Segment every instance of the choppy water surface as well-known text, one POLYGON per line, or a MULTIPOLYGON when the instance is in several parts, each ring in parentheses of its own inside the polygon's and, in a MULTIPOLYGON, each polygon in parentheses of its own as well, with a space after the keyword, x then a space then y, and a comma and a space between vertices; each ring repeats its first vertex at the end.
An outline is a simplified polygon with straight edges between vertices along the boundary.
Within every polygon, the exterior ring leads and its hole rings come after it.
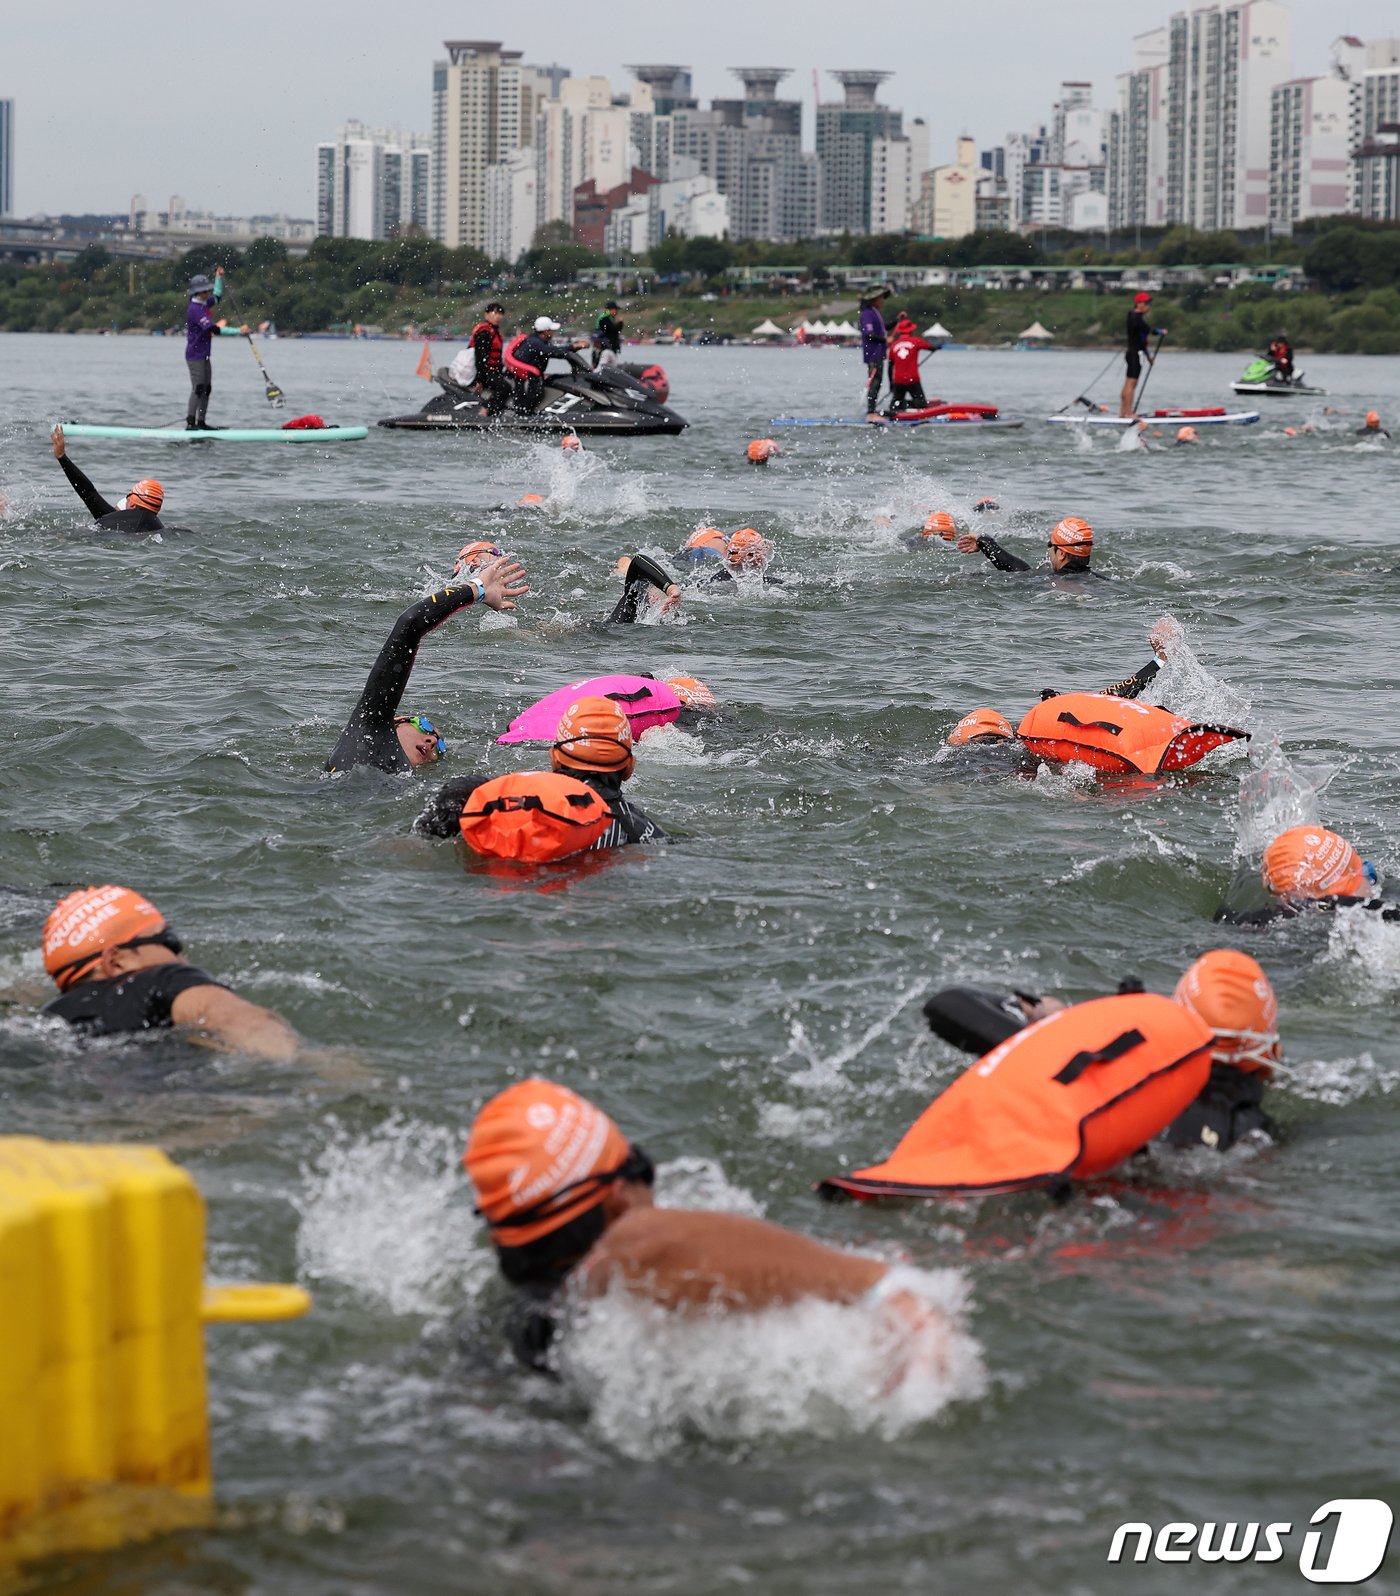
MULTIPOLYGON (((98 541, 46 449, 53 418, 161 424, 183 413, 186 374, 172 340, 0 338, 0 596, 5 668, 0 976, 43 995, 37 936, 56 883, 120 880, 151 894, 184 933, 196 961, 342 1054, 293 1074, 164 1042, 85 1047, 20 1006, 0 1017, 0 1092, 8 1131, 161 1142, 192 1168, 209 1200, 214 1274, 301 1280, 317 1298, 301 1325, 214 1329, 209 1352, 221 1527, 44 1572, 52 1588, 91 1591, 849 1591, 1095 1592, 1303 1587, 1295 1566, 1107 1567, 1108 1540, 1122 1520, 1306 1520, 1329 1497, 1395 1495, 1400 931, 1350 919, 1223 934, 1209 920, 1233 869, 1279 826, 1316 813, 1392 874, 1400 872, 1396 452, 1350 436, 1368 405, 1400 418, 1396 362, 1328 357, 1304 363, 1330 397, 1149 454, 1031 424, 1018 433, 791 431, 767 472, 741 460, 770 415, 854 412, 861 375, 852 355, 774 350, 666 353, 683 437, 600 444, 574 460, 547 446, 374 432, 364 444, 286 449, 72 442, 71 454, 110 496, 155 473, 179 533, 140 543, 98 541), (883 1154, 961 1061, 924 1032, 918 1001, 933 984, 980 979, 1086 997, 1132 973, 1166 991, 1193 956, 1224 939, 1255 951, 1278 988, 1289 1068, 1272 1098, 1287 1139, 1262 1153, 1170 1159, 1055 1210, 1037 1198, 900 1210, 819 1206, 812 1180, 883 1154), (658 1156, 671 1200, 737 1207, 928 1268, 930 1292, 968 1303, 967 1338, 947 1374, 892 1382, 861 1311, 814 1306, 722 1328, 601 1314, 579 1337, 564 1388, 519 1374, 486 1328, 499 1291, 457 1162, 474 1109, 509 1079, 540 1071, 587 1091, 658 1156), (448 573, 458 545, 484 533, 526 561, 533 589, 516 617, 462 615, 425 642, 409 697, 450 739, 449 772, 524 769, 536 756, 490 740, 524 704, 570 679, 617 669, 701 676, 732 709, 717 728, 647 737, 632 790, 680 844, 627 854, 548 892, 464 869, 453 849, 408 835, 429 777, 325 779, 319 768, 396 613, 448 573), (1247 725, 1254 744, 1149 792, 1048 773, 1028 781, 942 750, 953 721, 983 703, 1018 718, 1042 687, 1098 687, 1138 667, 1155 617, 1176 616, 1189 646, 1152 695, 1189 714, 1247 725), (604 630, 619 552, 669 553, 699 521, 755 525, 777 542, 784 586, 687 597, 683 625, 604 630), (1074 596, 939 547, 909 553, 898 533, 992 493, 997 535, 1033 559, 1061 515, 1087 517, 1108 582, 1074 596), (552 498, 546 518, 486 513, 532 489, 552 498), (1286 437, 1309 414, 1332 430, 1286 437)), ((263 354, 294 406, 346 422, 402 412, 426 398, 410 347, 279 342, 263 354)), ((930 362, 928 390, 1042 415, 1075 395, 1102 355, 950 353, 930 362)), ((1152 380, 1156 402, 1228 403, 1234 357, 1175 355, 1152 380)), ((215 419, 250 426, 266 415, 257 370, 235 344, 217 349, 215 419)))

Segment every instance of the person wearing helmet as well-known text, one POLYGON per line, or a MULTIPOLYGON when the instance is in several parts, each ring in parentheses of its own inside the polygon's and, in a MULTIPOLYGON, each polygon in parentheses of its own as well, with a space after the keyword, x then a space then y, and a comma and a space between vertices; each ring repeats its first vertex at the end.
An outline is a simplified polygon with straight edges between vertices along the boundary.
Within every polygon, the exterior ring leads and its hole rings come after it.
POLYGON ((483 604, 497 611, 515 609, 514 600, 528 592, 524 568, 508 556, 491 559, 457 586, 447 586, 408 607, 398 618, 369 673, 364 688, 324 768, 333 773, 342 773, 358 765, 396 774, 439 759, 446 750, 445 742, 425 716, 398 713, 423 638, 460 610, 472 604, 483 604))
POLYGON ((1400 922, 1400 904, 1393 904, 1381 897, 1381 875, 1373 862, 1363 860, 1347 839, 1317 824, 1307 824, 1289 828, 1273 839, 1265 849, 1257 877, 1250 866, 1237 873, 1214 920, 1225 923, 1257 925, 1311 911, 1332 912, 1341 907, 1359 907, 1376 914, 1385 922, 1400 922))
POLYGON ((945 1315, 908 1287, 908 1278, 898 1265, 834 1248, 765 1220, 728 1212, 673 1209, 656 1206, 653 1190, 655 1171, 652 1159, 592 1103, 563 1086, 537 1077, 513 1084, 484 1104, 472 1125, 462 1160, 502 1275, 518 1293, 509 1315, 508 1334, 515 1355, 527 1366, 545 1373, 555 1369, 552 1347, 569 1306, 616 1291, 673 1314, 754 1312, 811 1298, 850 1304, 865 1300, 890 1310, 891 1321, 912 1336, 927 1336, 941 1358, 951 1326, 945 1315))
POLYGON ((616 568, 623 581, 623 592, 607 618, 608 623, 630 624, 654 612, 659 619, 674 611, 681 603, 681 588, 674 578, 654 560, 644 554, 619 557, 616 568))
POLYGON ((1378 411, 1370 410, 1366 414, 1363 426, 1357 430, 1356 435, 1364 437, 1389 439, 1390 433, 1381 425, 1381 421, 1378 411))
POLYGON ((915 322, 905 314, 896 319, 889 345, 890 404, 886 414, 892 416, 903 410, 927 408, 928 402, 921 382, 920 351, 933 351, 934 346, 919 336, 915 322))
MULTIPOLYGON (((613 699, 589 696, 575 701, 560 718, 551 750, 551 771, 572 777, 593 789, 609 807, 613 821, 591 845, 590 851, 627 845, 670 841, 666 834, 640 808, 622 795, 622 786, 635 772, 632 729, 624 709, 613 699)), ((439 838, 456 838, 460 833, 460 816, 481 783, 481 778, 473 776, 449 779, 433 794, 413 824, 416 834, 439 838)))
MULTIPOLYGON (((1179 980, 1172 997, 1214 1029, 1216 1042, 1209 1081, 1191 1104, 1159 1134, 1162 1141, 1177 1147, 1207 1146, 1223 1152, 1254 1131, 1275 1138, 1277 1128, 1261 1106, 1264 1088, 1282 1055, 1277 1026, 1277 1000, 1265 973, 1253 958, 1236 950, 1217 949, 1196 960, 1179 980)), ((1017 990, 1004 991, 962 985, 935 992, 922 1007, 930 1029, 946 1043, 979 1058, 1022 1029, 1069 1006, 1061 998, 1017 990)), ((1142 983, 1131 977, 1117 987, 1119 993, 1142 992, 1142 983)))
POLYGON ((1142 360, 1145 356, 1150 366, 1153 362, 1153 357, 1148 349, 1150 335, 1166 336, 1166 328, 1152 328, 1147 321, 1147 312, 1152 296, 1145 291, 1137 293, 1126 318, 1126 373, 1120 396, 1120 418, 1131 418, 1134 414, 1137 390, 1142 371, 1142 360))
MULTIPOLYGON (((1087 522, 1077 517, 1066 517, 1059 522, 1049 535, 1048 552, 1050 572, 1054 578, 1092 577, 1096 579, 1108 579, 1090 568, 1094 533, 1087 522)), ((1010 553, 992 535, 967 532, 957 538, 956 547, 962 553, 982 553, 999 571, 1023 573, 1032 569, 1029 563, 1010 553)))
POLYGON ((67 455, 62 425, 54 425, 51 436, 52 450, 67 478, 99 527, 115 532, 146 533, 165 529, 158 513, 163 503, 164 491, 160 483, 152 478, 139 480, 116 505, 109 503, 67 455))
POLYGON ((159 910, 141 895, 123 886, 108 884, 75 891, 62 898, 47 917, 43 934, 43 961, 60 994, 42 1011, 96 1037, 183 1026, 196 1028, 221 1047, 283 1062, 296 1055, 300 1038, 280 1016, 247 1001, 182 957, 183 946, 159 910))
POLYGON ((211 314, 212 305, 222 298, 224 289, 224 268, 219 266, 212 281, 204 274, 195 275, 190 282, 186 321, 187 340, 185 356, 191 389, 187 412, 186 431, 220 430, 207 426, 206 415, 212 389, 211 343, 214 336, 247 335, 250 330, 247 323, 234 330, 228 327, 226 318, 215 319, 211 314))

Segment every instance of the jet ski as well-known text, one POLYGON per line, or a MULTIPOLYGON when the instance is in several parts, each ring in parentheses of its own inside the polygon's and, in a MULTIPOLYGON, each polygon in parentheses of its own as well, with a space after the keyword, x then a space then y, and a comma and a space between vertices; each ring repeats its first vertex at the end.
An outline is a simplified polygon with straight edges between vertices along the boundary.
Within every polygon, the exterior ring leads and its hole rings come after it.
POLYGON ((1303 397, 1322 396, 1327 390, 1306 385, 1303 373, 1297 373, 1290 379, 1282 376, 1269 360, 1255 359, 1232 385, 1232 391, 1237 394, 1303 397))
POLYGON ((497 417, 482 416, 479 395, 451 383, 444 368, 435 375, 443 391, 430 399, 418 413, 379 420, 378 426, 389 429, 434 431, 461 430, 533 435, 573 432, 583 435, 624 435, 679 434, 688 423, 658 397, 658 390, 665 393, 665 373, 658 367, 647 367, 641 377, 618 365, 593 370, 574 352, 560 348, 552 359, 567 364, 568 371, 547 370, 539 406, 530 414, 522 414, 512 403, 497 417))

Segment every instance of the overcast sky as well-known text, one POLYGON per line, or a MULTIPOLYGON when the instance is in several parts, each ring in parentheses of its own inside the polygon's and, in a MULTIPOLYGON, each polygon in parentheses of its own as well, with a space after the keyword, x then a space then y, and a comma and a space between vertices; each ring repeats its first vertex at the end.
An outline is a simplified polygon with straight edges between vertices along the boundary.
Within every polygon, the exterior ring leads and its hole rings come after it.
MULTIPOLYGON (((685 7, 651 0, 536 0, 517 8, 409 0, 397 7, 380 0, 243 0, 223 8, 173 0, 10 0, 0 11, 0 95, 16 101, 15 213, 123 212, 136 191, 160 210, 176 192, 193 208, 240 215, 269 212, 314 217, 314 146, 346 119, 429 130, 432 68, 444 38, 497 38, 532 62, 564 64, 577 75, 606 74, 619 92, 628 80, 624 62, 671 61, 692 65, 701 102, 735 92, 728 66, 754 64, 791 66, 785 92, 812 106, 812 69, 848 67, 893 69, 883 101, 928 122, 934 163, 951 159, 954 138, 968 131, 983 148, 1047 119, 1060 79, 1090 79, 1099 105, 1112 105, 1113 77, 1130 65, 1132 35, 1161 24, 1181 4, 1155 0, 897 0, 871 7, 817 0, 800 7, 767 0, 708 0, 685 7)), ((1322 72, 1330 40, 1343 31, 1368 38, 1400 31, 1397 0, 1294 0, 1294 75, 1322 72)), ((840 98, 835 84, 823 76, 822 98, 840 98)), ((803 130, 810 145, 813 119, 807 110, 803 130)))

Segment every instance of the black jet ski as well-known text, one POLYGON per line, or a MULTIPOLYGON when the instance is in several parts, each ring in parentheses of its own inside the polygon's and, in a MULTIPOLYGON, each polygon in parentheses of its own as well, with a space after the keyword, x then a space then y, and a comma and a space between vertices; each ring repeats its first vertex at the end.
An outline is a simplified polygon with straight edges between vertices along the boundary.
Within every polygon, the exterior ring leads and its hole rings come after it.
POLYGON ((517 434, 556 434, 561 433, 629 435, 678 434, 688 423, 666 405, 665 373, 658 367, 646 367, 640 376, 619 365, 592 370, 575 352, 559 349, 553 358, 568 365, 567 372, 548 371, 539 405, 532 414, 521 414, 512 403, 498 416, 488 418, 481 414, 481 401, 476 393, 452 385, 444 369, 436 374, 443 391, 430 399, 418 413, 379 420, 379 427, 408 430, 470 430, 517 434))

